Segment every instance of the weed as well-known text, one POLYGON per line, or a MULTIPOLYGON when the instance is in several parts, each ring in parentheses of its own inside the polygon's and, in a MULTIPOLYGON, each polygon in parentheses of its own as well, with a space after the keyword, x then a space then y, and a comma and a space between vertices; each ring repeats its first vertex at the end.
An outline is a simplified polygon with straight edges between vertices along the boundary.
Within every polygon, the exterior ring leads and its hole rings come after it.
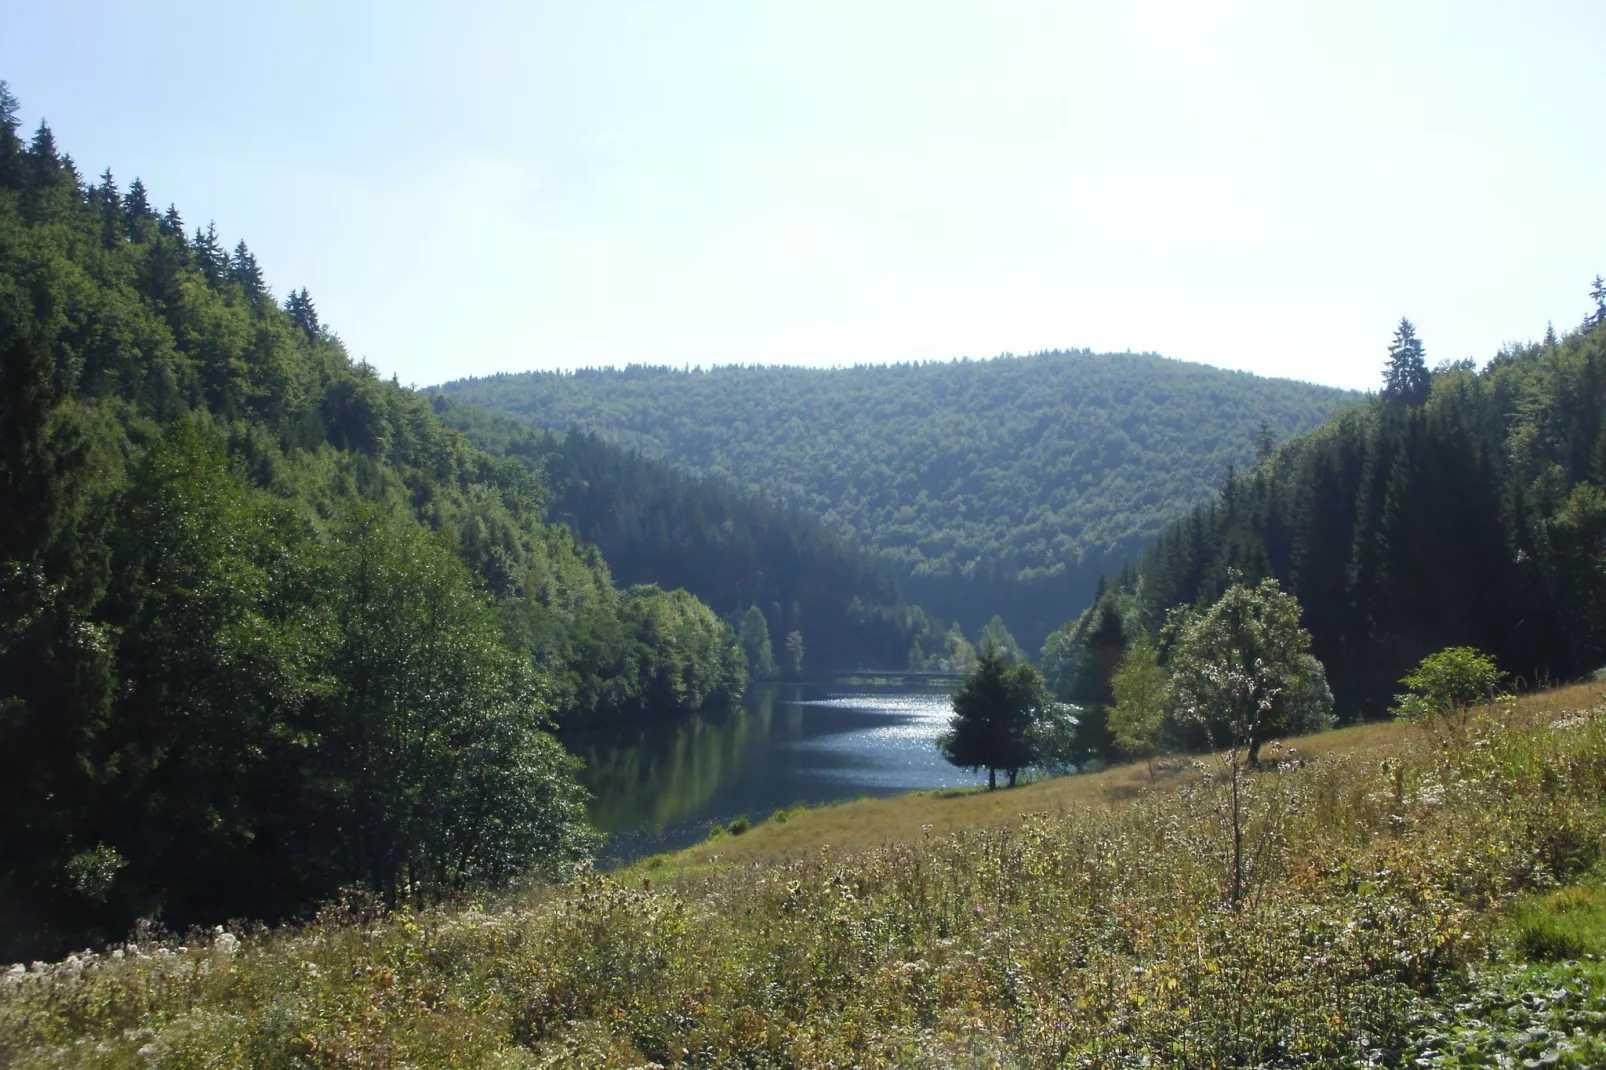
POLYGON ((1603 1065, 1606 979, 1600 962, 1605 895, 1591 877, 1606 830, 1606 739, 1595 691, 1580 712, 1581 693, 1525 696, 1513 713, 1469 721, 1464 745, 1449 750, 1389 725, 1299 741, 1300 758, 1241 777, 1237 818, 1243 849, 1232 850, 1230 781, 1213 759, 1180 765, 1177 774, 1117 802, 1108 787, 1147 779, 1139 768, 977 796, 912 798, 818 809, 695 849, 611 877, 584 871, 565 885, 530 887, 503 900, 392 914, 368 903, 338 905, 304 927, 251 934, 144 935, 119 948, 0 972, 0 1064, 22 1066, 666 1066, 1524 1065, 1603 1065), (1558 940, 1575 940, 1584 961, 1522 964, 1508 957, 1556 953, 1558 940))

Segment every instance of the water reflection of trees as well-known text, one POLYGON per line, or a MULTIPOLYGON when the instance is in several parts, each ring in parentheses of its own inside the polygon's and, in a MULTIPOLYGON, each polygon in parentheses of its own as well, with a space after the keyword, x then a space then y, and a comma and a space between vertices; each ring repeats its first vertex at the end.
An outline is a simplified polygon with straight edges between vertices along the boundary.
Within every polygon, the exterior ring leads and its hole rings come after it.
POLYGON ((741 707, 725 713, 644 723, 604 733, 579 734, 565 740, 570 749, 586 762, 581 778, 593 795, 591 814, 596 826, 607 831, 632 829, 647 825, 658 831, 701 812, 721 787, 739 790, 740 783, 765 783, 779 748, 767 745, 773 733, 801 739, 803 712, 794 686, 761 686, 753 688, 741 707))

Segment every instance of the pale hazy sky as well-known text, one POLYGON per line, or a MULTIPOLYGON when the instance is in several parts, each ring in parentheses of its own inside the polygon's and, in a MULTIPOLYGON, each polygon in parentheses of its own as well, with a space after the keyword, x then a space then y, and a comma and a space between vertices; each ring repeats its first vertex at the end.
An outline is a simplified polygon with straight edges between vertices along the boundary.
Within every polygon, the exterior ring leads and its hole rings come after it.
POLYGON ((355 355, 418 385, 485 372, 609 364, 838 363, 979 356, 1061 347, 1137 350, 1346 386, 1373 387, 1397 318, 1415 320, 1430 359, 1491 356, 1502 343, 1577 324, 1590 278, 1606 269, 1606 3, 1322 3, 822 3, 143 3, 0 1, 0 74, 20 98, 29 132, 42 115, 87 176, 110 164, 123 186, 139 175, 161 205, 176 201, 190 227, 214 218, 229 243, 246 237, 278 294, 303 285, 355 355))

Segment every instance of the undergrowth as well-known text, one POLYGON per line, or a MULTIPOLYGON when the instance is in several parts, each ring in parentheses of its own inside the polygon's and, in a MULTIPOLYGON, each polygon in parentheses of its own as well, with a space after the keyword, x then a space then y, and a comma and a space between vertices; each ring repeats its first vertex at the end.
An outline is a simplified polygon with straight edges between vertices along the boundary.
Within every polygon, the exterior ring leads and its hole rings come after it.
POLYGON ((113 951, 12 970, 0 991, 0 1061, 19 1066, 347 1066, 628 1067, 1514 1065, 1600 1065, 1600 963, 1581 959, 1600 937, 1602 896, 1594 879, 1606 826, 1606 718, 1594 691, 1583 710, 1537 702, 1487 713, 1456 738, 1331 759, 1287 761, 1250 778, 1246 895, 1230 902, 1221 769, 1213 763, 1115 804, 1024 816, 1011 824, 802 859, 677 871, 664 865, 612 876, 583 871, 570 882, 457 909, 387 915, 348 901, 293 932, 138 939, 113 951))

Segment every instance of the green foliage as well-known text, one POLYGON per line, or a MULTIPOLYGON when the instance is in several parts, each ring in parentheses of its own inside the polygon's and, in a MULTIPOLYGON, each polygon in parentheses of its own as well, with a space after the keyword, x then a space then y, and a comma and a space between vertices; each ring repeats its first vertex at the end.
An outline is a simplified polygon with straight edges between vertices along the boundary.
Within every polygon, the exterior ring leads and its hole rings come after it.
POLYGON ((1432 377, 1425 360, 1423 345, 1409 320, 1402 317, 1389 350, 1389 359, 1384 376, 1384 384, 1381 395, 1385 401, 1409 405, 1419 405, 1426 401, 1432 389, 1432 377))
POLYGON ((72 856, 63 867, 75 893, 87 899, 100 902, 105 901, 118 872, 126 866, 127 862, 115 849, 98 843, 94 848, 72 856))
POLYGON ((1029 659, 1009 631, 1002 617, 995 614, 985 625, 980 636, 979 645, 983 653, 991 653, 1003 659, 1007 665, 1016 665, 1023 664, 1029 659))
POLYGON ((1138 604, 1133 617, 1151 636, 1174 605, 1209 606, 1229 585, 1233 569, 1252 581, 1271 576, 1300 597, 1315 656, 1327 669, 1338 709, 1347 717, 1376 714, 1388 706, 1398 680, 1426 656, 1445 647, 1466 646, 1530 673, 1527 683, 1581 676, 1606 662, 1606 412, 1600 402, 1606 378, 1606 330, 1593 323, 1547 343, 1507 347, 1478 372, 1463 362, 1434 370, 1426 398, 1397 405, 1394 395, 1342 413, 1317 431, 1285 443, 1249 474, 1229 476, 1213 501, 1170 526, 1113 588, 1138 604))
POLYGON ((811 663, 826 669, 900 667, 912 646, 922 649, 922 658, 936 654, 943 630, 917 607, 909 606, 876 557, 813 516, 735 487, 729 480, 685 471, 579 431, 560 435, 536 431, 507 415, 455 402, 438 393, 431 395, 432 408, 451 426, 461 429, 477 446, 541 474, 548 485, 550 518, 599 547, 619 584, 651 583, 688 589, 735 625, 750 606, 759 606, 776 638, 797 630, 811 637, 811 663))
POLYGON ((1576 962, 1549 966, 1532 965, 1505 971, 1490 971, 1447 1006, 1430 1004, 1421 1009, 1417 1027, 1421 1035, 1405 1052, 1417 1066, 1457 1070, 1461 1068, 1518 1066, 1586 1070, 1606 1064, 1606 979, 1598 967, 1576 962))
POLYGON ((1297 600, 1269 578, 1254 586, 1236 583, 1204 612, 1180 611, 1167 626, 1176 636, 1170 659, 1176 714, 1182 721, 1203 727, 1214 743, 1247 750, 1249 764, 1257 763, 1260 746, 1271 737, 1315 731, 1331 722, 1331 701, 1322 681, 1322 665, 1307 654, 1311 636, 1300 625, 1301 609, 1297 600))
POLYGON ((1135 552, 1186 504, 1204 498, 1229 466, 1252 463, 1257 429, 1264 418, 1281 438, 1310 429, 1355 395, 1308 384, 1266 379, 1143 355, 1067 351, 992 360, 825 369, 750 366, 685 372, 651 367, 498 376, 443 386, 449 397, 515 413, 539 428, 588 431, 695 471, 721 477, 827 519, 886 557, 910 600, 974 633, 997 613, 1033 648, 1064 615, 1066 606, 1086 604, 1099 571, 1135 552))
POLYGON ((176 207, 158 218, 139 180, 123 195, 109 171, 86 188, 44 124, 26 149, 15 139, 15 100, 0 92, 0 751, 21 757, 0 785, 0 957, 34 956, 119 936, 141 916, 180 926, 244 916, 270 920, 302 915, 343 886, 360 883, 387 900, 428 900, 530 871, 563 872, 590 844, 572 762, 546 731, 552 720, 678 711, 739 694, 746 676, 732 630, 685 592, 616 588, 598 553, 544 520, 545 490, 530 466, 479 451, 437 417, 428 401, 352 362, 302 289, 281 309, 244 241, 230 254, 210 224, 187 241, 176 207))
MULTIPOLYGON (((335 1065, 634 1067, 694 1062, 711 1066, 1428 1066, 1599 1065, 1603 985, 1598 962, 1526 965, 1499 960, 1503 932, 1486 911, 1517 901, 1562 917, 1594 908, 1555 909, 1550 896, 1584 871, 1550 850, 1557 842, 1606 831, 1606 739, 1598 711, 1562 730, 1550 721, 1479 726, 1483 743, 1450 765, 1444 752, 1412 742, 1267 772, 1253 821, 1280 817, 1261 859, 1267 879, 1253 909, 1220 909, 1226 862, 1217 835, 1229 785, 1212 771, 1156 784, 1123 801, 1042 812, 847 853, 835 848, 678 873, 673 863, 614 876, 586 874, 564 887, 437 910, 392 912, 352 899, 301 928, 251 934, 140 935, 111 954, 88 954, 0 976, 0 1062, 13 1066, 140 1065, 285 1067, 335 1065)), ((949 813, 965 798, 931 799, 949 813)))
POLYGON ((736 818, 731 821, 727 827, 727 832, 733 836, 739 836, 747 832, 751 828, 751 823, 745 815, 736 818))
POLYGON ((996 786, 996 772, 1002 769, 1013 787, 1020 771, 1039 760, 1037 724, 1049 711, 1050 704, 1039 673, 1029 665, 1010 665, 1002 649, 983 649, 973 672, 968 675, 953 698, 953 714, 949 729, 938 738, 937 745, 946 760, 960 768, 987 769, 990 789, 996 786))
POLYGON ((1108 714, 1108 724, 1115 746, 1126 755, 1138 758, 1151 758, 1161 749, 1165 722, 1170 711, 1170 682, 1166 670, 1159 665, 1157 650, 1145 639, 1140 637, 1127 650, 1112 679, 1113 704, 1108 714))
POLYGON ((805 653, 802 631, 794 630, 788 634, 785 645, 785 650, 789 667, 793 676, 801 676, 805 653))
POLYGON ((742 617, 739 632, 745 653, 750 677, 762 680, 770 679, 777 675, 777 667, 774 659, 767 621, 762 611, 756 606, 751 606, 742 617))
POLYGON ((1467 708, 1476 703, 1490 701, 1498 691, 1504 676, 1491 658, 1469 647, 1450 647, 1422 659, 1415 670, 1401 679, 1411 694, 1396 696, 1395 715, 1401 719, 1422 722, 1442 718, 1461 720, 1467 708))

